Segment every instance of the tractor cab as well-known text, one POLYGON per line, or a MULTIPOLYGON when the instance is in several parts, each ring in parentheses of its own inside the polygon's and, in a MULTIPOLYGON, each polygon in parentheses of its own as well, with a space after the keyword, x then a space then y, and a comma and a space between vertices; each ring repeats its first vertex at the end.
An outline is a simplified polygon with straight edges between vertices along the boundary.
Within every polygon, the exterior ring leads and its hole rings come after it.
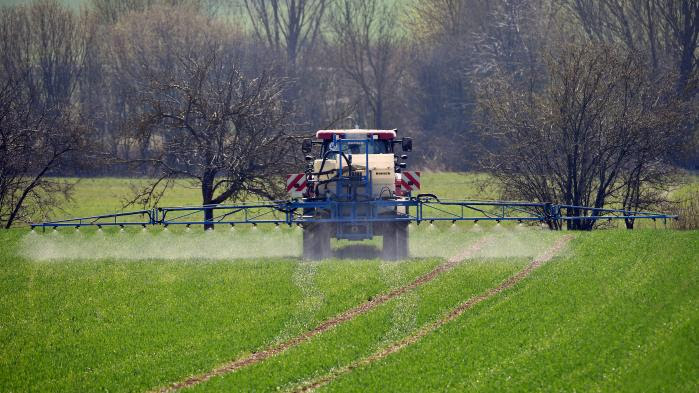
POLYGON ((342 151, 346 154, 392 154, 394 150, 394 141, 396 137, 396 130, 321 130, 316 133, 316 138, 322 141, 322 153, 331 152, 336 152, 340 150, 342 144, 342 151), (348 142, 343 143, 344 139, 348 142))

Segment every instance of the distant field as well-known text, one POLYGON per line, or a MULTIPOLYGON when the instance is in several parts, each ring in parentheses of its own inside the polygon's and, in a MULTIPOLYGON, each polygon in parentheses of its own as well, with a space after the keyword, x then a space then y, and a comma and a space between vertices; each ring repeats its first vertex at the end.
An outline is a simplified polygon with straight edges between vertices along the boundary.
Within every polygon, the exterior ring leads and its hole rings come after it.
MULTIPOLYGON (((378 240, 364 243, 354 257, 349 243, 334 243, 338 257, 319 263, 299 260, 301 232, 296 228, 218 230, 206 234, 199 228, 173 231, 129 229, 124 234, 112 229, 103 231, 63 229, 56 233, 30 233, 23 228, 0 232, 0 391, 147 391, 207 372, 227 362, 248 357, 305 333, 324 321, 406 285, 445 263, 448 259, 483 242, 466 260, 432 279, 275 356, 194 386, 194 391, 295 391, 313 381, 327 380, 318 390, 345 391, 698 391, 699 385, 699 232, 666 230, 605 230, 576 234, 563 251, 510 290, 496 294, 402 350, 347 372, 344 367, 365 360, 440 319, 468 299, 504 282, 568 233, 518 225, 484 226, 446 224, 411 226, 410 260, 388 263, 372 258, 378 240)), ((117 211, 128 190, 125 179, 83 179, 77 186, 74 203, 65 207, 65 215, 86 215, 117 211)), ((423 191, 454 199, 490 199, 498 196, 484 175, 423 173, 423 191)), ((199 191, 180 184, 162 202, 168 205, 197 204, 199 191)))

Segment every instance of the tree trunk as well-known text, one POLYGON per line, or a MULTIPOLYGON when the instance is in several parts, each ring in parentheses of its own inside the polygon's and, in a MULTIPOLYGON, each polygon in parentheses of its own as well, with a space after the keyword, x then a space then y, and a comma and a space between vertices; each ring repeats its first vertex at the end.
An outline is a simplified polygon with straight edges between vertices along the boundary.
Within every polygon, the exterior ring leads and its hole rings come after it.
MULTIPOLYGON (((214 175, 210 173, 206 173, 202 178, 202 188, 203 206, 213 206, 213 191, 214 175)), ((214 229, 213 218, 214 214, 214 210, 210 208, 204 208, 204 222, 205 220, 204 229, 206 230, 210 229, 214 229)))
POLYGON ((209 208, 205 209, 204 210, 204 219, 206 222, 204 225, 204 229, 206 230, 210 229, 214 229, 213 218, 213 209, 209 208))
POLYGON ((383 117, 383 101, 381 95, 377 95, 375 108, 374 119, 374 125, 375 129, 382 129, 383 117))

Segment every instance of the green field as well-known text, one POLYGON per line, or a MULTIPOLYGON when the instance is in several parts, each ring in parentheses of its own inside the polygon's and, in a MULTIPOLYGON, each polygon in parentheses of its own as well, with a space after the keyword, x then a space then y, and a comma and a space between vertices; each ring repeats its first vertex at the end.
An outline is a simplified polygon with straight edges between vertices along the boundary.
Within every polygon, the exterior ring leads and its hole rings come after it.
MULTIPOLYGON (((72 200, 61 206, 61 210, 56 212, 54 218, 96 215, 108 213, 121 212, 125 200, 129 199, 131 188, 144 186, 147 182, 137 179, 102 178, 75 179, 77 183, 74 191, 72 200)), ((450 173, 423 173, 422 178, 422 191, 435 194, 445 199, 496 199, 498 195, 497 189, 493 186, 493 182, 485 175, 450 173)), ((167 191, 161 201, 160 206, 189 206, 201 204, 201 191, 189 181, 177 181, 175 188, 167 191)), ((132 211, 139 207, 130 207, 132 211)))
MULTIPOLYGON (((319 390, 348 391, 698 391, 699 380, 699 232, 666 230, 606 230, 576 234, 565 250, 513 288, 483 302, 406 348, 385 358, 342 374, 336 371, 385 348, 443 316, 462 302, 495 286, 516 273, 566 233, 512 225, 475 227, 471 224, 411 226, 411 259, 402 262, 340 258, 317 262, 300 261, 300 231, 292 228, 201 231, 102 231, 64 229, 55 234, 30 233, 23 228, 0 232, 0 391, 143 391, 159 388, 286 341, 316 327, 321 322, 408 283, 485 237, 489 240, 478 253, 429 282, 268 359, 192 387, 197 391, 294 391, 305 383, 329 376, 337 376, 319 390)), ((63 209, 66 216, 118 211, 126 190, 125 181, 116 179, 90 179, 79 182, 74 202, 63 209)), ((423 174, 424 189, 449 198, 495 197, 495 190, 479 187, 488 180, 477 175, 423 174)), ((178 186, 164 200, 167 205, 196 204, 198 192, 178 186)), ((380 243, 373 241, 361 246, 370 249, 380 243)), ((345 243, 334 243, 336 249, 349 246, 345 243)))

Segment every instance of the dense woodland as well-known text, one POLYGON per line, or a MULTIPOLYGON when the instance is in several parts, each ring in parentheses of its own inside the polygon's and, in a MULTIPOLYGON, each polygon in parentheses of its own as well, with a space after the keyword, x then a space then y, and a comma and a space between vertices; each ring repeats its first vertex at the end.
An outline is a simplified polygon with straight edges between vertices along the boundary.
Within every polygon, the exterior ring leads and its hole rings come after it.
POLYGON ((190 178, 202 184, 203 203, 218 203, 252 194, 265 197, 280 195, 278 187, 265 180, 299 166, 300 138, 322 128, 394 128, 414 138, 416 153, 410 164, 423 169, 488 171, 502 182, 504 197, 565 202, 599 207, 613 201, 627 208, 645 208, 660 203, 679 170, 699 168, 699 49, 699 2, 692 0, 229 0, 89 0, 75 6, 47 0, 0 7, 0 221, 6 224, 35 217, 71 186, 61 176, 150 176, 155 184, 134 194, 134 202, 156 203, 159 193, 175 178, 190 178))

